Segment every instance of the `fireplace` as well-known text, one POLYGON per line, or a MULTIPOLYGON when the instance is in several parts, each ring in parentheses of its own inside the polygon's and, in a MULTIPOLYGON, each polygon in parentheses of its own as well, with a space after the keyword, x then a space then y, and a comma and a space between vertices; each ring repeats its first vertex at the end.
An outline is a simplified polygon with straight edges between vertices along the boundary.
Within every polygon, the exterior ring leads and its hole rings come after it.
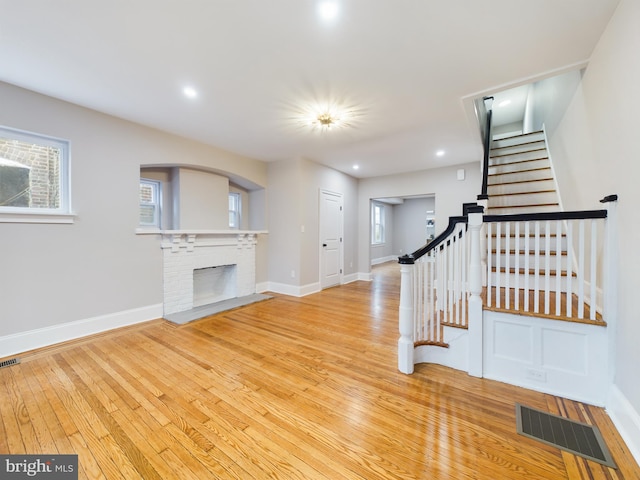
POLYGON ((215 303, 237 297, 236 292, 236 265, 224 265, 219 266, 200 268, 193 270, 193 306, 196 307, 215 303))
POLYGON ((163 305, 164 315, 168 315, 188 311, 200 306, 238 297, 242 297, 254 294, 256 290, 255 281, 255 256, 256 236, 255 232, 209 231, 164 231, 162 245, 163 253, 163 305))

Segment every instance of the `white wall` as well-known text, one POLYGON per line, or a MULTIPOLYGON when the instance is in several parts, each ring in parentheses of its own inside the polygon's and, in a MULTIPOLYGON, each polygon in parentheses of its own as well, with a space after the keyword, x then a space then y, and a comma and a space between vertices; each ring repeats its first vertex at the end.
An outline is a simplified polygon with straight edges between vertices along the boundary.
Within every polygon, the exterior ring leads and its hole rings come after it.
POLYGON ((176 229, 200 229, 225 230, 229 228, 228 202, 229 188, 229 179, 225 177, 204 171, 185 168, 179 168, 176 176, 179 184, 177 203, 178 210, 173 212, 178 221, 176 229))
MULTIPOLYGON (((427 236, 426 223, 427 211, 435 211, 435 197, 426 197, 424 198, 408 198, 401 204, 394 207, 394 217, 395 245, 398 255, 408 254, 416 250, 426 244, 427 236)), ((446 225, 435 224, 435 232, 439 232, 446 228, 446 225)), ((435 214, 429 214, 431 218, 435 214)))
MULTIPOLYGON (((377 202, 384 206, 385 243, 376 245, 371 244, 370 249, 371 264, 373 265, 385 262, 391 257, 397 257, 397 250, 395 246, 396 231, 395 224, 395 210, 396 206, 391 204, 386 204, 382 202, 377 202)), ((371 222, 371 206, 369 213, 369 217, 371 222)), ((376 202, 372 200, 372 205, 376 202)))
POLYGON ((359 180, 358 203, 358 240, 358 271, 362 278, 367 278, 370 271, 370 221, 369 210, 370 200, 374 198, 414 196, 429 194, 435 196, 436 227, 436 235, 446 228, 450 216, 462 215, 462 204, 475 202, 481 188, 480 158, 478 161, 454 166, 396 175, 363 179, 359 180), (457 180, 457 169, 465 169, 465 179, 461 181, 457 180))
POLYGON ((356 271, 357 213, 355 206, 357 202, 357 182, 354 178, 337 171, 304 159, 295 159, 270 163, 268 168, 269 178, 269 196, 268 200, 269 218, 268 278, 270 283, 274 283, 273 288, 291 287, 290 293, 297 294, 308 292, 319 288, 319 263, 320 259, 319 224, 319 193, 321 189, 343 195, 344 215, 344 235, 343 239, 344 259, 344 274, 349 275, 356 271))
POLYGON ((615 359, 616 369, 614 381, 617 389, 634 412, 616 426, 627 431, 626 441, 635 439, 635 457, 640 460, 640 383, 638 379, 640 326, 637 293, 640 288, 640 225, 636 208, 640 201, 638 182, 640 178, 640 143, 638 139, 638 113, 640 109, 640 28, 640 2, 633 0, 622 0, 594 51, 581 83, 563 119, 550 139, 562 200, 566 209, 583 208, 597 208, 597 200, 609 194, 618 194, 619 234, 618 254, 620 259, 618 281, 619 289, 617 326, 607 327, 616 329, 615 359))
POLYGON ((109 323, 111 315, 162 304, 162 260, 159 239, 155 236, 134 234, 138 225, 140 165, 167 165, 184 164, 219 172, 224 171, 243 178, 257 188, 266 186, 267 174, 266 164, 192 141, 138 125, 6 84, 0 82, 0 124, 69 140, 71 147, 71 171, 72 207, 77 216, 74 224, 66 225, 0 223, 0 337, 97 317, 109 323))

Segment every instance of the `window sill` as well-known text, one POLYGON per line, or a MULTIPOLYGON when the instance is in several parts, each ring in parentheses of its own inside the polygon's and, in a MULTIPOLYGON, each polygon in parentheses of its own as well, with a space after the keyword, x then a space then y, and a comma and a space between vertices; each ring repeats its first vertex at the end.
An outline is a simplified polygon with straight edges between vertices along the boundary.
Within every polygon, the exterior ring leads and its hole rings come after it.
POLYGON ((76 216, 75 214, 50 213, 36 212, 0 212, 0 223, 26 223, 49 224, 73 224, 76 216))

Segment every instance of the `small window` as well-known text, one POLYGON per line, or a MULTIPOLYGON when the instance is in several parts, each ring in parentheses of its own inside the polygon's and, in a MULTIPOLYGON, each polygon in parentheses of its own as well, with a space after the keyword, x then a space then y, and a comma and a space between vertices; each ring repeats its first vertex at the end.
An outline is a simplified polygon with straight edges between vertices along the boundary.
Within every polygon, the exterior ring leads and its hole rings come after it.
POLYGON ((229 193, 229 228, 234 229, 239 229, 241 222, 241 197, 239 193, 229 193))
POLYGON ((0 213, 10 213, 70 214, 69 190, 69 145, 67 141, 0 126, 0 213))
POLYGON ((140 199, 140 218, 139 220, 140 226, 147 227, 153 227, 160 228, 160 214, 161 184, 159 181, 144 179, 140 179, 140 191, 139 195, 140 199))
POLYGON ((372 244, 376 245, 385 243, 385 218, 384 205, 377 203, 373 203, 372 206, 371 218, 372 224, 372 244))

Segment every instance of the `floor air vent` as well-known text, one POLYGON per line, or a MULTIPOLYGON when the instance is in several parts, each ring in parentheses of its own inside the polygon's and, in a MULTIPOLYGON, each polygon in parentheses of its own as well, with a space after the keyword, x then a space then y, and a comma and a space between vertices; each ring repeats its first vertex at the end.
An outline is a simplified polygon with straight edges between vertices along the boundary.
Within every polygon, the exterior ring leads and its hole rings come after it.
POLYGON ((19 362, 21 361, 17 358, 12 358, 14 359, 5 360, 0 362, 0 368, 8 367, 14 365, 21 363, 19 362))
POLYGON ((609 452, 597 427, 578 422, 562 417, 520 405, 516 403, 516 411, 517 433, 586 458, 613 468, 617 468, 609 452))

